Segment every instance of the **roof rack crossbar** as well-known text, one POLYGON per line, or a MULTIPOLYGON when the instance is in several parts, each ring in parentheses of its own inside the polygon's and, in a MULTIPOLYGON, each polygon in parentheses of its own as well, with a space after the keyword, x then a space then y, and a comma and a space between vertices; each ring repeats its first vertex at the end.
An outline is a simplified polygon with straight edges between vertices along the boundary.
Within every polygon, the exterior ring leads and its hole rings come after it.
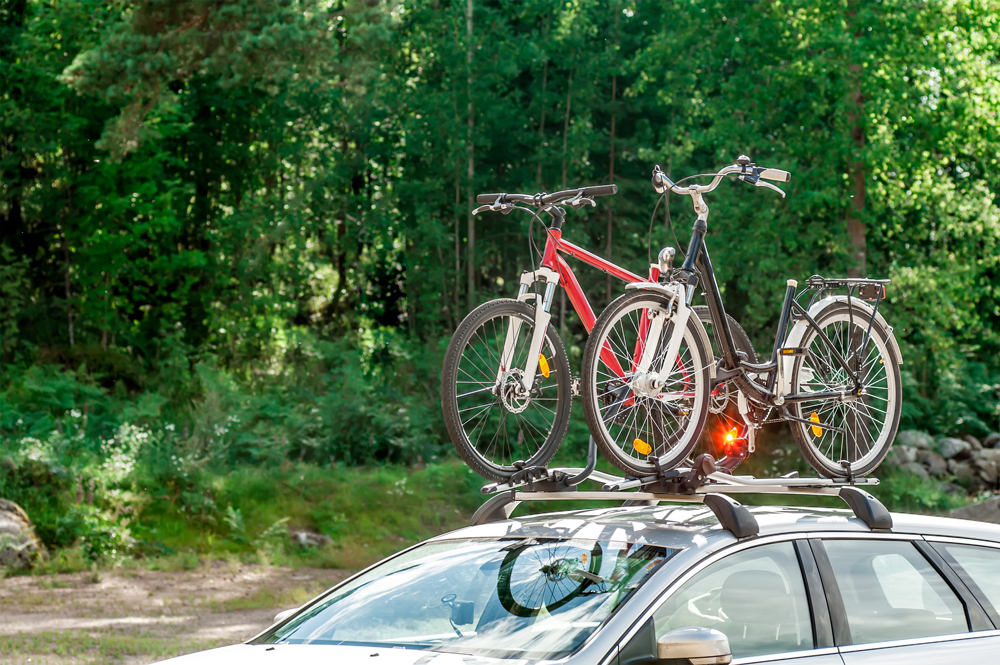
POLYGON ((759 532, 759 525, 748 509, 731 497, 717 493, 710 493, 705 495, 704 500, 705 505, 714 513, 722 527, 732 533, 739 540, 756 536, 759 532))
POLYGON ((872 530, 891 530, 893 525, 891 514, 888 510, 876 497, 861 489, 851 486, 840 487, 839 495, 848 505, 854 513, 856 517, 862 521, 872 530))

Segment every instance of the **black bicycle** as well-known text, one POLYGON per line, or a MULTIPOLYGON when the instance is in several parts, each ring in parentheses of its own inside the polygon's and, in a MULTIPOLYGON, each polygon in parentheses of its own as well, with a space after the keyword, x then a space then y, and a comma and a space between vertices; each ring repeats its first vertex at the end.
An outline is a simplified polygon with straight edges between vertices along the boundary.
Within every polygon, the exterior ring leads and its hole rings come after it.
POLYGON ((626 474, 642 477, 682 466, 696 446, 709 414, 738 413, 741 423, 723 433, 724 454, 717 467, 730 471, 754 450, 756 431, 772 418, 789 422, 802 455, 820 474, 833 478, 851 478, 871 473, 887 455, 898 427, 901 407, 900 351, 891 329, 878 311, 889 280, 810 277, 800 291, 796 280, 788 280, 772 353, 767 361, 758 363, 746 337, 727 315, 705 242, 709 209, 704 199, 726 176, 785 194, 769 181, 789 182, 789 172, 756 166, 744 155, 718 172, 708 185, 678 186, 656 167, 652 179, 655 191, 691 196, 697 217, 682 267, 673 269, 674 248, 666 248, 658 254, 660 281, 627 285, 629 292, 612 302, 595 323, 584 354, 581 390, 588 427, 605 456, 626 474), (700 282, 707 298, 707 317, 690 305, 700 282), (710 322, 720 357, 715 358, 701 318, 710 322))

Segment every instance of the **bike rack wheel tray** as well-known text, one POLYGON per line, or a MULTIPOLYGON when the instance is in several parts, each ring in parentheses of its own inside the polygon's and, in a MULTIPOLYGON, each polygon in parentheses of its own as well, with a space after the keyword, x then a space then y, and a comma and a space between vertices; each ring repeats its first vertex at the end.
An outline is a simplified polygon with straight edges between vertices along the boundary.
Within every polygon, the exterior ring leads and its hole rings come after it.
POLYGON ((777 478, 757 478, 750 476, 736 476, 714 470, 714 461, 707 454, 695 459, 694 468, 684 468, 649 478, 622 478, 595 470, 596 448, 592 439, 586 468, 525 469, 514 476, 510 482, 488 484, 481 489, 482 493, 492 495, 476 512, 470 522, 474 525, 509 519, 514 509, 523 501, 591 500, 596 501, 624 501, 624 505, 656 505, 661 502, 688 503, 704 503, 716 516, 723 527, 741 539, 757 535, 758 525, 750 511, 728 495, 737 494, 768 494, 838 496, 848 504, 855 516, 873 530, 886 531, 892 528, 891 514, 880 501, 862 488, 877 486, 880 480, 874 478, 853 478, 846 480, 788 475, 777 478), (581 491, 576 487, 585 480, 603 483, 601 491, 581 491))

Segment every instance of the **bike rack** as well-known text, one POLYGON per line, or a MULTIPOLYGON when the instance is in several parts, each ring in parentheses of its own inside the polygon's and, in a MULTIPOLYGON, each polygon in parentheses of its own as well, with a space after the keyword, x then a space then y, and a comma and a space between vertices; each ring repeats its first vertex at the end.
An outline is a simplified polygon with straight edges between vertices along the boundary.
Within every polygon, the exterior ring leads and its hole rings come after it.
POLYGON ((470 524, 476 525, 509 519, 514 509, 523 501, 591 500, 596 501, 623 501, 626 506, 655 505, 661 502, 688 503, 703 503, 716 515, 721 525, 739 538, 751 537, 757 534, 757 524, 750 511, 728 495, 737 494, 768 494, 838 496, 846 502, 854 514, 872 530, 892 530, 891 514, 880 501, 862 488, 878 486, 878 478, 852 478, 844 480, 815 477, 800 477, 795 472, 776 478, 756 478, 752 476, 736 476, 714 470, 714 460, 706 454, 700 455, 692 468, 682 468, 643 478, 623 478, 595 470, 597 455, 596 442, 590 437, 587 466, 583 468, 566 468, 526 467, 514 474, 507 483, 489 483, 480 490, 484 495, 492 495, 474 514, 470 524), (577 488, 585 480, 603 483, 601 491, 582 491, 577 488))

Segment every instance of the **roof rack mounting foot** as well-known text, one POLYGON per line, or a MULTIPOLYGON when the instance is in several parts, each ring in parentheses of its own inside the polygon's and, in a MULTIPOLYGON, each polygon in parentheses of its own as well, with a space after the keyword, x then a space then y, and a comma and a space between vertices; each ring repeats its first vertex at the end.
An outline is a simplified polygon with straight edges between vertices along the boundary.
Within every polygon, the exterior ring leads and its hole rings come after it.
POLYGON ((723 494, 709 493, 704 496, 704 503, 717 517, 721 526, 732 533, 739 540, 755 536, 759 533, 759 526, 755 518, 746 507, 730 497, 723 494))
POLYGON ((486 501, 474 514, 469 524, 473 526, 493 522, 507 520, 521 502, 515 498, 516 492, 512 489, 508 491, 496 494, 486 501))
POLYGON ((857 518, 861 520, 872 530, 891 530, 893 525, 891 515, 888 510, 877 498, 860 488, 852 486, 845 486, 840 488, 839 495, 849 506, 857 518))

